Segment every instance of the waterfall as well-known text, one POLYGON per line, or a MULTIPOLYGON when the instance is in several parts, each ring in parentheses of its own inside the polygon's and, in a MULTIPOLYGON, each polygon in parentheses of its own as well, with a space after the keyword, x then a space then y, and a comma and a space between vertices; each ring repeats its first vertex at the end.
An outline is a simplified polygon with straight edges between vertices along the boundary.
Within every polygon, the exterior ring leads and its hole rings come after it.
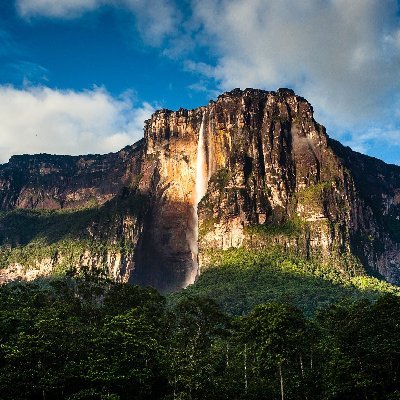
POLYGON ((206 154, 206 148, 204 138, 204 127, 205 113, 203 116, 200 128, 199 135, 197 150, 196 170, 195 191, 195 201, 196 217, 197 215, 197 207, 201 200, 204 196, 206 194, 208 182, 208 172, 206 154))
POLYGON ((209 178, 206 153, 207 149, 205 143, 205 130, 204 128, 205 116, 204 112, 200 128, 197 148, 196 165, 196 170, 193 201, 193 214, 191 231, 188 236, 189 243, 192 255, 193 268, 193 272, 189 278, 188 276, 187 284, 193 283, 199 273, 198 252, 198 205, 206 193, 207 191, 208 182, 209 178))

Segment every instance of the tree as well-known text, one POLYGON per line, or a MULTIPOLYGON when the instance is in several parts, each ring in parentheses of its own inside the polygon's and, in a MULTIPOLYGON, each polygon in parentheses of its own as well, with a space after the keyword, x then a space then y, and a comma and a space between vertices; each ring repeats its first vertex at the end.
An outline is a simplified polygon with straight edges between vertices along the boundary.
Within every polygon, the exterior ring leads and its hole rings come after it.
POLYGON ((301 311, 292 306, 286 304, 271 303, 258 306, 247 316, 243 317, 239 323, 237 340, 243 350, 243 373, 244 389, 248 398, 260 398, 260 392, 266 398, 275 398, 279 395, 282 400, 289 399, 307 399, 308 391, 304 386, 308 372, 306 364, 306 359, 310 358, 311 350, 310 332, 306 321, 301 311))
POLYGON ((168 350, 169 368, 169 382, 173 389, 173 398, 195 398, 202 399, 208 397, 217 399, 224 390, 221 377, 224 373, 224 369, 220 367, 225 365, 225 344, 224 339, 228 334, 229 319, 220 310, 216 303, 209 299, 199 298, 186 298, 177 304, 170 316, 170 334, 168 350))

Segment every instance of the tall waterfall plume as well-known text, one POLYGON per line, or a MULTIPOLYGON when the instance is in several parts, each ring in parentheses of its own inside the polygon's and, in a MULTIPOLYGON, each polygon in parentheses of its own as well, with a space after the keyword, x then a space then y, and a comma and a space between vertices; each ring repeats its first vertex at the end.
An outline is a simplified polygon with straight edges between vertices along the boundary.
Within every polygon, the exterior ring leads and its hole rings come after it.
POLYGON ((187 284, 193 283, 199 273, 198 254, 198 205, 206 193, 208 184, 209 176, 207 161, 207 149, 205 137, 205 114, 204 112, 199 132, 199 136, 197 148, 196 166, 196 170, 194 190, 193 213, 192 226, 189 230, 190 232, 188 236, 189 243, 192 255, 193 265, 193 274, 188 278, 187 284))
POLYGON ((202 122, 200 127, 198 144, 197 149, 196 171, 195 192, 195 200, 196 218, 197 216, 197 207, 203 197, 206 193, 208 184, 208 168, 207 161, 205 140, 204 135, 204 126, 205 114, 203 114, 202 122))

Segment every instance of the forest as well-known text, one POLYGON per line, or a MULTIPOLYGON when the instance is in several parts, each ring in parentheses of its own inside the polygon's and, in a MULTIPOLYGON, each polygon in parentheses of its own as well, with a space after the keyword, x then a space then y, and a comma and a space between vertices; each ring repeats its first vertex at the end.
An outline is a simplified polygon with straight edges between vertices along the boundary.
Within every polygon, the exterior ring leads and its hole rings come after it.
POLYGON ((203 296, 163 296, 153 289, 115 283, 91 276, 39 279, 30 283, 14 282, 0 287, 0 397, 5 400, 40 399, 88 399, 266 399, 289 400, 347 399, 351 400, 400 399, 400 322, 400 298, 390 293, 372 299, 364 298, 343 299, 318 308, 311 313, 305 313, 289 301, 272 301, 256 305, 248 312, 237 315, 222 310, 214 300, 203 296))

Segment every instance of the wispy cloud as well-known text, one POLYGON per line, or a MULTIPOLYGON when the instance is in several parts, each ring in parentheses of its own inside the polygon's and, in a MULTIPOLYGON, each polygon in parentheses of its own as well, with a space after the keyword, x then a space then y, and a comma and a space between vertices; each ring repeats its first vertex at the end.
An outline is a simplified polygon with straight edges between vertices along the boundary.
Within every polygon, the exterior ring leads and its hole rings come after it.
POLYGON ((205 80, 201 80, 186 86, 189 91, 189 96, 191 96, 193 91, 194 92, 201 93, 205 93, 209 98, 210 99, 216 99, 220 93, 220 92, 214 89, 215 88, 210 88, 209 82, 205 80))
POLYGON ((192 0, 194 14, 203 26, 202 35, 208 38, 209 45, 218 56, 215 66, 199 63, 190 65, 201 73, 216 79, 222 89, 229 89, 233 87, 268 87, 291 86, 308 98, 325 114, 331 118, 340 118, 341 124, 346 125, 359 121, 380 117, 388 111, 392 99, 388 98, 388 93, 400 92, 400 73, 399 20, 395 18, 398 7, 396 0, 333 0, 329 1, 317 0, 296 1, 290 0, 273 1, 255 0, 244 2, 240 0, 204 0, 200 2, 192 0))
POLYGON ((101 88, 80 92, 70 91, 60 91, 44 87, 29 88, 22 90, 9 86, 0 86, 0 162, 5 162, 13 154, 45 152, 59 154, 70 154, 103 153, 118 150, 128 144, 132 144, 143 136, 143 123, 155 109, 149 104, 145 103, 135 106, 133 96, 126 95, 119 98, 115 98, 101 88))
POLYGON ((120 0, 119 2, 121 6, 126 7, 135 15, 138 29, 142 37, 149 43, 153 45, 160 45, 167 36, 175 35, 177 31, 177 27, 181 18, 181 14, 175 6, 174 3, 169 0, 120 0))
POLYGON ((385 147, 390 147, 393 151, 393 147, 400 154, 400 128, 389 126, 386 127, 376 128, 372 128, 366 131, 353 133, 349 140, 344 140, 344 143, 352 148, 357 151, 364 153, 368 153, 372 148, 376 146, 385 147))
POLYGON ((15 53, 19 51, 18 47, 12 37, 9 33, 3 30, 0 30, 0 57, 8 56, 9 55, 15 53))
POLYGON ((18 11, 22 17, 27 18, 38 16, 52 17, 69 19, 70 18, 74 18, 81 15, 86 12, 93 10, 107 3, 105 0, 56 0, 58 1, 50 0, 17 0, 17 7, 18 11))
POLYGON ((155 46, 160 45, 166 36, 174 34, 181 16, 178 10, 170 0, 68 0, 17 0, 17 9, 21 17, 28 19, 40 17, 67 19, 77 18, 88 12, 93 11, 106 6, 129 11, 135 17, 137 29, 146 42, 155 46))
POLYGON ((20 60, 22 61, 9 62, 3 63, 0 67, 0 72, 6 76, 20 82, 21 85, 26 86, 32 85, 30 83, 47 82, 48 80, 48 75, 49 71, 41 65, 28 61, 20 60))
POLYGON ((389 127, 399 125, 400 77, 400 3, 396 0, 222 0, 182 0, 17 0, 18 10, 23 18, 47 17, 56 18, 73 18, 102 7, 108 7, 128 11, 135 17, 137 29, 146 43, 159 47, 161 54, 179 61, 183 69, 197 75, 197 82, 187 86, 189 90, 213 93, 238 87, 259 87, 271 90, 283 86, 292 87, 299 94, 305 97, 314 105, 317 119, 328 127, 329 132, 339 138, 342 131, 353 132, 348 143, 365 152, 370 149, 375 137, 371 132, 380 132, 381 137, 395 138, 398 131, 389 127), (367 132, 360 136, 357 132, 367 132))

